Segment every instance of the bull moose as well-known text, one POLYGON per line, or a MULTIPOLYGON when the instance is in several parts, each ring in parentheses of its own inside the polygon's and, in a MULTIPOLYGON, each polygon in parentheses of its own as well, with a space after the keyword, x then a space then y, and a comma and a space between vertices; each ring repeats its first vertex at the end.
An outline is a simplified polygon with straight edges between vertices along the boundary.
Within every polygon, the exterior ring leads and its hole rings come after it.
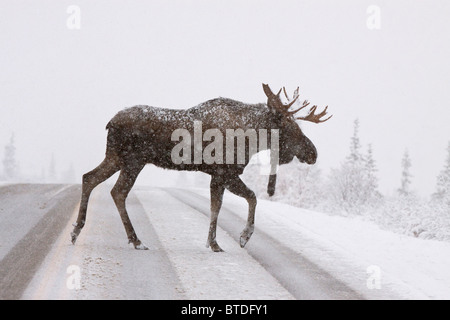
MULTIPOLYGON (((277 144, 275 161, 280 165, 290 163, 296 156, 301 163, 314 164, 317 158, 317 151, 314 145, 303 133, 295 120, 303 120, 318 123, 326 121, 332 117, 323 119, 327 111, 327 106, 321 113, 315 114, 317 106, 310 108, 309 113, 303 117, 296 116, 297 112, 308 106, 309 102, 305 100, 301 106, 295 110, 289 110, 299 98, 298 87, 291 100, 283 87, 288 103, 284 104, 280 96, 282 89, 275 95, 267 85, 263 83, 263 89, 268 103, 248 104, 225 98, 212 99, 192 108, 181 110, 143 106, 136 106, 125 109, 116 114, 105 127, 108 131, 106 155, 100 166, 82 176, 82 193, 78 217, 71 235, 72 243, 75 243, 85 223, 88 203, 91 192, 98 185, 120 170, 120 175, 111 192, 112 197, 119 212, 129 241, 137 249, 148 249, 137 237, 127 212, 125 201, 137 177, 146 164, 153 164, 164 169, 200 171, 211 175, 210 189, 211 215, 207 246, 215 252, 223 251, 216 241, 216 227, 225 189, 247 200, 249 207, 247 223, 240 236, 240 246, 244 247, 253 233, 255 212, 257 202, 255 193, 247 187, 240 178, 252 154, 250 147, 245 144, 245 150, 239 150, 239 145, 232 144, 233 155, 225 161, 219 157, 223 144, 228 157, 230 145, 220 139, 220 134, 226 134, 231 130, 262 132, 269 133, 264 139, 267 143, 261 143, 262 137, 257 137, 257 148, 253 148, 253 153, 270 148, 277 144), (185 155, 200 154, 214 136, 214 148, 208 147, 214 161, 192 161, 192 157, 185 155), (203 134, 200 144, 192 143, 191 138, 198 130, 203 134), (175 131, 180 133, 180 129, 191 134, 187 137, 182 134, 174 135, 175 131), (207 132, 216 134, 205 137, 207 132), (180 137, 184 140, 180 148, 180 137), (237 158, 244 153, 243 160, 237 158), (183 155, 174 160, 181 152, 183 155)), ((272 172, 269 179, 268 193, 272 195, 275 189, 276 173, 272 172)), ((251 137, 245 136, 246 142, 251 137)))

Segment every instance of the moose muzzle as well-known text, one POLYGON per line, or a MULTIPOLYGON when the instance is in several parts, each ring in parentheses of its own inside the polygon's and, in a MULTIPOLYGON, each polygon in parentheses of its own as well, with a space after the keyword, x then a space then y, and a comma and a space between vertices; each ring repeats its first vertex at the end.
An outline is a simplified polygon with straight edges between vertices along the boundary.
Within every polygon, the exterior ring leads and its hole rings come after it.
POLYGON ((317 158, 317 150, 313 143, 305 136, 304 135, 304 140, 298 147, 298 151, 296 155, 300 162, 306 163, 310 165, 314 164, 316 162, 317 158))

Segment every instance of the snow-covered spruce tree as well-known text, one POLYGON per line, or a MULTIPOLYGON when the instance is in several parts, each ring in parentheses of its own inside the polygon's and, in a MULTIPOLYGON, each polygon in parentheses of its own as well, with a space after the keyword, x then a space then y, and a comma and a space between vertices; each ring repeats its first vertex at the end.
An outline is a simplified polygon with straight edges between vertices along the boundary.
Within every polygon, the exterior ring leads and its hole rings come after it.
POLYGON ((5 146, 4 153, 4 157, 2 162, 3 164, 4 172, 4 176, 6 180, 12 180, 18 177, 18 165, 15 156, 15 150, 16 152, 14 134, 11 135, 10 142, 5 146))
POLYGON ((422 231, 419 236, 423 238, 442 240, 450 241, 450 141, 447 148, 447 156, 443 168, 437 177, 436 187, 436 191, 432 196, 430 202, 426 204, 426 208, 420 214, 420 226, 422 231))
POLYGON ((387 199, 376 217, 377 223, 387 229, 410 236, 426 239, 446 240, 450 240, 450 207, 437 200, 435 194, 431 202, 425 201, 418 196, 416 194, 411 187, 412 183, 412 173, 411 175, 412 162, 408 152, 405 150, 401 163, 402 167, 401 180, 401 185, 396 195, 387 199))
POLYGON ((378 221, 381 225, 397 232, 417 237, 424 232, 422 217, 426 217, 427 213, 419 199, 412 191, 411 187, 413 174, 411 172, 412 162, 407 149, 405 149, 401 161, 401 175, 400 186, 397 190, 397 194, 392 196, 386 203, 382 210, 378 221))
POLYGON ((447 148, 447 156, 443 168, 437 177, 436 187, 436 191, 433 195, 429 207, 432 208, 431 215, 427 224, 427 232, 426 236, 440 240, 450 241, 450 141, 447 148))
POLYGON ((436 191, 433 196, 434 199, 444 205, 449 209, 450 207, 450 141, 447 148, 447 157, 445 162, 444 167, 439 174, 437 178, 436 191))
POLYGON ((401 186, 398 190, 398 193, 402 196, 409 196, 411 193, 411 186, 410 188, 412 175, 410 172, 411 164, 412 166, 411 161, 408 150, 405 150, 401 163, 402 167, 401 186))
POLYGON ((354 120, 354 131, 350 141, 350 153, 340 167, 332 170, 329 177, 328 186, 331 203, 333 207, 337 206, 348 213, 360 213, 367 208, 368 205, 375 205, 381 196, 377 189, 378 185, 376 174, 376 165, 373 156, 372 146, 369 145, 367 156, 362 154, 359 134, 359 119, 354 120))
POLYGON ((365 164, 365 173, 367 181, 366 186, 367 199, 370 201, 370 204, 376 204, 382 197, 381 193, 378 190, 378 186, 377 169, 375 160, 373 156, 373 152, 372 145, 369 143, 367 153, 364 158, 365 164))
POLYGON ((354 122, 354 128, 353 135, 351 138, 350 149, 350 153, 347 159, 350 163, 360 163, 362 159, 361 146, 359 135, 359 119, 355 119, 354 122))

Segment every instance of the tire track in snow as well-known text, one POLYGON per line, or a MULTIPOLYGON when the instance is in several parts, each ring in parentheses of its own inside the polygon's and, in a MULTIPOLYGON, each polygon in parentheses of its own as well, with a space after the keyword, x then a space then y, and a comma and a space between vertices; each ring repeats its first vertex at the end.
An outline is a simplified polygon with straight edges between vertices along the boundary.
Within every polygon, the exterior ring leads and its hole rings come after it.
MULTIPOLYGON (((255 259, 269 272, 297 299, 333 299, 340 300, 344 299, 363 300, 363 296, 332 276, 310 261, 296 252, 264 232, 258 228, 256 223, 255 231, 249 243, 247 244, 246 249, 251 256, 255 259)), ((209 217, 210 213, 210 200, 196 193, 186 190, 171 188, 167 188, 166 191, 175 198, 196 210, 209 217)), ((218 225, 232 235, 236 242, 239 243, 239 235, 245 225, 245 221, 230 210, 226 208, 226 203, 224 203, 219 216, 218 225)), ((218 236, 219 245, 221 240, 218 236)))
MULTIPOLYGON (((51 248, 53 242, 58 236, 67 223, 71 213, 77 204, 79 199, 79 186, 65 186, 60 189, 52 192, 51 196, 46 198, 45 205, 48 210, 39 220, 9 251, 0 262, 0 299, 19 299, 30 281, 51 248)), ((38 191, 41 187, 44 194, 48 189, 53 190, 56 186, 46 186, 42 185, 30 186, 20 186, 10 187, 13 193, 15 188, 22 188, 21 192, 33 189, 38 191)), ((30 212, 34 212, 38 208, 28 207, 27 212, 18 212, 18 214, 26 215, 30 212)), ((34 195, 30 204, 36 200, 34 195)))
POLYGON ((63 190, 68 186, 57 184, 13 184, 0 187, 0 260, 24 237, 31 228, 33 228, 55 203, 55 195, 63 190))
POLYGON ((219 227, 217 233, 222 245, 226 252, 214 253, 205 247, 209 225, 209 218, 201 214, 195 209, 173 197, 165 189, 157 188, 145 188, 135 192, 142 203, 155 230, 184 287, 187 299, 223 300, 260 299, 266 300, 295 299, 292 295, 268 272, 244 250, 239 247, 230 236, 219 227))
POLYGON ((21 238, 0 263, 0 298, 5 299, 102 299, 106 298, 137 299, 238 299, 309 299, 359 299, 360 297, 298 254, 257 228, 252 239, 244 250, 239 247, 238 237, 246 222, 224 206, 219 219, 218 239, 227 253, 215 254, 204 248, 209 224, 209 199, 187 190, 153 188, 133 191, 127 201, 130 217, 141 240, 151 248, 147 251, 137 251, 126 245, 126 237, 120 218, 107 190, 102 187, 95 191, 91 200, 86 226, 75 246, 71 245, 69 234, 79 200, 79 186, 57 189, 46 186, 28 186, 24 189, 42 188, 39 202, 33 195, 31 200, 26 197, 28 190, 16 191, 23 196, 25 207, 40 206, 49 211, 32 227, 27 228, 28 232, 21 238), (68 290, 66 283, 68 276, 66 269, 72 263, 82 268, 82 290, 68 290), (51 195, 54 201, 46 201, 51 195), (72 194, 68 202, 67 195, 72 194))
POLYGON ((71 223, 75 221, 77 214, 77 207, 72 214, 70 222, 66 226, 55 243, 25 292, 21 299, 63 299, 67 300, 102 299, 184 299, 183 289, 175 272, 154 231, 140 202, 132 191, 127 200, 127 206, 131 220, 141 240, 151 248, 145 251, 135 250, 133 246, 129 245, 119 214, 110 195, 111 186, 103 185, 95 189, 91 196, 87 215, 86 224, 75 245, 70 242, 70 233, 73 228, 71 223), (69 266, 79 267, 80 273, 80 288, 68 288, 67 283, 71 274, 66 271, 69 266))

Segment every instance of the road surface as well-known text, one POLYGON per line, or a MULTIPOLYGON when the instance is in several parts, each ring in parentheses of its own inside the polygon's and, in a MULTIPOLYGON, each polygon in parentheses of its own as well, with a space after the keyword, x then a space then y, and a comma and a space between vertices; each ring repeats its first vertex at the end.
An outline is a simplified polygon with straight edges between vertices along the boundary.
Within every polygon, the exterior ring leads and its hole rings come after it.
POLYGON ((129 215, 139 237, 150 249, 146 251, 135 250, 129 245, 118 213, 110 196, 108 186, 101 185, 92 193, 86 224, 74 246, 70 241, 71 224, 76 220, 80 194, 80 185, 55 185, 21 184, 0 187, 0 299, 271 299, 355 299, 376 298, 361 290, 356 290, 331 275, 309 260, 294 246, 277 238, 277 225, 265 225, 262 218, 260 229, 257 212, 255 234, 244 249, 239 247, 239 235, 245 224, 246 210, 237 210, 226 198, 219 218, 218 241, 225 253, 214 253, 205 247, 209 225, 209 200, 205 194, 183 189, 167 188, 135 187, 127 200, 129 215))

